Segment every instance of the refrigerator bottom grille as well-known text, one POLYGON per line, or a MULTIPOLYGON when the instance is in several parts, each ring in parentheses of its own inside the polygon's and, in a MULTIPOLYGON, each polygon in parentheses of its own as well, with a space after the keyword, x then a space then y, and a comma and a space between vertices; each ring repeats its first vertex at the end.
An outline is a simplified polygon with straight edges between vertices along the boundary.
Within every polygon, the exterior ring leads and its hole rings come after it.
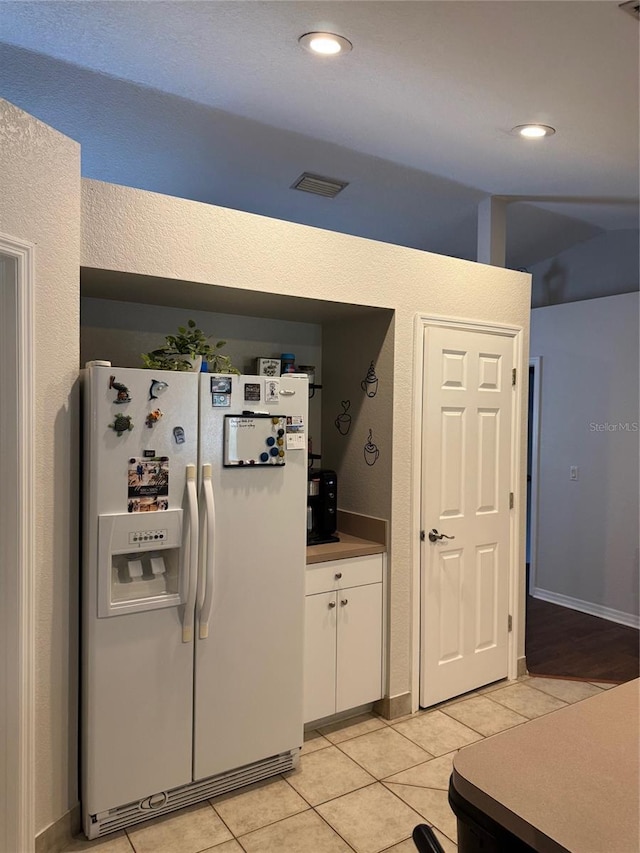
POLYGON ((298 766, 300 748, 292 750, 228 772, 154 795, 150 798, 120 806, 99 814, 85 815, 85 833, 89 839, 94 839, 201 801, 293 769, 298 766), (158 804, 155 808, 149 805, 150 799, 157 800, 158 804))

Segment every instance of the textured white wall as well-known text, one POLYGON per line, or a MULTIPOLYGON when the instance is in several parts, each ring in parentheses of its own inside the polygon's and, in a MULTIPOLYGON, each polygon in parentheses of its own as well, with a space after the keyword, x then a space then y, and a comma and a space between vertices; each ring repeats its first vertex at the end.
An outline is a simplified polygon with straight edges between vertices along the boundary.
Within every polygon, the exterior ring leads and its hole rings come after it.
POLYGON ((36 416, 35 455, 37 491, 34 497, 36 516, 36 829, 39 833, 77 802, 77 748, 78 566, 78 425, 77 374, 79 345, 80 146, 7 103, 0 100, 0 231, 18 239, 35 243, 35 331, 36 349, 35 378, 36 416))
POLYGON ((530 270, 532 277, 532 307, 534 308, 637 291, 639 287, 639 274, 640 234, 638 230, 625 229, 603 233, 592 239, 576 245, 553 257, 532 266, 530 270))
POLYGON ((638 421, 639 353, 639 294, 632 293, 536 309, 532 312, 531 335, 531 356, 542 356, 540 412, 540 444, 536 587, 633 615, 639 614, 638 539, 639 445, 638 421), (579 480, 569 480, 569 467, 579 466, 579 480), (628 423, 630 431, 618 427, 628 423))
MULTIPOLYGON (((230 210, 85 179, 83 183, 82 265, 245 289, 355 303, 395 309, 393 445, 391 452, 391 520, 393 532, 390 592, 390 696, 410 690, 412 549, 407 497, 412 491, 414 471, 406 440, 412 429, 414 319, 417 312, 508 323, 524 327, 523 354, 528 352, 530 283, 528 275, 230 210)), ((522 427, 520 518, 522 549, 519 563, 524 567, 524 524, 526 453, 526 393, 519 414, 522 427)), ((518 647, 523 654, 523 623, 518 647)), ((519 600, 524 603, 524 576, 519 600)))

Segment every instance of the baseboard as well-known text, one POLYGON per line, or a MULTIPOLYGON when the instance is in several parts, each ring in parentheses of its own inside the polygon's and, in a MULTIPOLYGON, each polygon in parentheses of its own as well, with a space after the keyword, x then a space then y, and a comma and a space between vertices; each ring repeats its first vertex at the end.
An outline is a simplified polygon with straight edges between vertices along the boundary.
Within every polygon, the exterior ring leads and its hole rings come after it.
POLYGON ((391 697, 386 697, 374 703, 373 710, 385 719, 391 720, 408 715, 412 713, 411 698, 411 693, 408 692, 391 697))
POLYGON ((517 677, 519 678, 524 676, 528 674, 526 659, 526 656, 522 656, 517 659, 517 677))
POLYGON ((640 630, 640 615, 631 614, 616 610, 596 603, 588 602, 558 593, 535 587, 532 593, 532 597, 545 601, 563 606, 576 611, 606 619, 613 622, 640 630))
POLYGON ((36 836, 35 853, 58 853, 62 850, 68 848, 71 840, 81 832, 81 818, 80 805, 78 802, 74 807, 46 829, 36 836))
POLYGON ((359 706, 321 718, 315 720, 304 722, 304 732, 311 731, 356 717, 362 715, 370 713, 374 710, 374 703, 368 703, 364 705, 359 706))

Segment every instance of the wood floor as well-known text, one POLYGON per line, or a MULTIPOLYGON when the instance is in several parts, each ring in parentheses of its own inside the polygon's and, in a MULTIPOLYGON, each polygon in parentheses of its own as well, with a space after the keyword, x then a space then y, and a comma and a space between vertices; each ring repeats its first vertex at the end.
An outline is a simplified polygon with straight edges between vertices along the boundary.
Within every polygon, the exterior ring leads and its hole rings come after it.
POLYGON ((585 614, 527 596, 526 639, 526 652, 527 668, 531 674, 564 677, 597 681, 625 682, 640 676, 639 631, 633 628, 620 625, 601 618, 585 614))

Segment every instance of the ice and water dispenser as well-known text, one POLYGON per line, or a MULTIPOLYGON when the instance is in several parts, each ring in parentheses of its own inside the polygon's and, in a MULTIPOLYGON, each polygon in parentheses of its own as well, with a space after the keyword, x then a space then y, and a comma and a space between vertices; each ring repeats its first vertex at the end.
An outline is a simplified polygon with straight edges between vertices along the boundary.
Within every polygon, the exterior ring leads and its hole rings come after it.
POLYGON ((130 513, 100 515, 98 521, 98 613, 100 617, 113 616, 118 614, 178 605, 184 602, 181 580, 182 575, 181 566, 184 555, 182 531, 183 523, 182 508, 152 513, 130 513))

